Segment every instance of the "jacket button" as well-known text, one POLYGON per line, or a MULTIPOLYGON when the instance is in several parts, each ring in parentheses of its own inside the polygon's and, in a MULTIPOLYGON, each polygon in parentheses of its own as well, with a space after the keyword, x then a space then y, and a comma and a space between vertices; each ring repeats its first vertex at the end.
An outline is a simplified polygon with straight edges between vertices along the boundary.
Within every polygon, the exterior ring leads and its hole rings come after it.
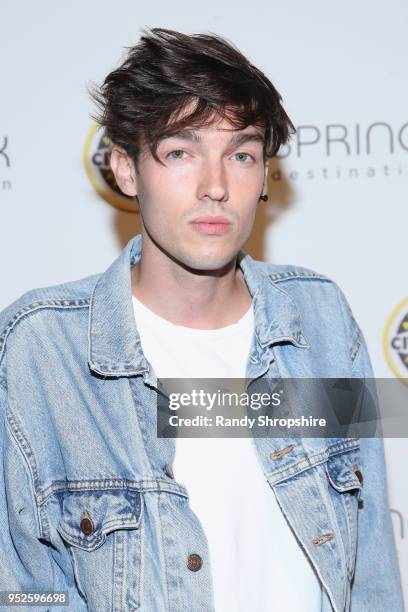
POLYGON ((197 554, 191 554, 188 556, 187 565, 188 569, 192 571, 197 571, 201 569, 202 565, 202 558, 197 554))
POLYGON ((94 530, 94 526, 92 521, 88 513, 84 513, 87 515, 81 520, 80 524, 80 528, 83 533, 88 536, 92 534, 94 530))
POLYGON ((363 482, 363 476, 361 471, 357 468, 353 470, 357 478, 362 485, 363 482))
POLYGON ((166 464, 164 467, 164 471, 167 476, 173 479, 174 479, 174 475, 172 467, 170 464, 166 464))

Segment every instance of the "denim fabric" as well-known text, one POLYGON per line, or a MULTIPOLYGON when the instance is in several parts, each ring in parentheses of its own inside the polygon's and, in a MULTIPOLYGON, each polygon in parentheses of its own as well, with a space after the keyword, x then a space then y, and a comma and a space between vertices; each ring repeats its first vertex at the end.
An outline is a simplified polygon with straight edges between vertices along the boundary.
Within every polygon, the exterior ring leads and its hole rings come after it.
MULTIPOLYGON (((69 611, 209 612, 213 609, 211 572, 205 535, 198 519, 189 507, 188 493, 166 467, 174 459, 174 438, 156 438, 157 377, 142 351, 131 300, 130 267, 141 257, 141 235, 136 235, 105 272, 68 283, 30 290, 0 313, 0 590, 69 591, 69 611), (198 571, 191 571, 187 564, 189 554, 199 554, 204 562, 198 571)), ((271 486, 297 540, 309 558, 324 587, 323 612, 401 612, 403 608, 399 570, 388 504, 382 439, 258 438, 252 440, 265 476, 265 486, 271 486), (357 467, 363 475, 362 484, 356 474, 357 467)), ((331 279, 305 268, 259 262, 242 251, 238 260, 253 298, 255 330, 247 366, 247 379, 268 378, 373 377, 365 340, 340 289, 331 279)), ((52 605, 18 608, 24 610, 61 610, 52 605)))

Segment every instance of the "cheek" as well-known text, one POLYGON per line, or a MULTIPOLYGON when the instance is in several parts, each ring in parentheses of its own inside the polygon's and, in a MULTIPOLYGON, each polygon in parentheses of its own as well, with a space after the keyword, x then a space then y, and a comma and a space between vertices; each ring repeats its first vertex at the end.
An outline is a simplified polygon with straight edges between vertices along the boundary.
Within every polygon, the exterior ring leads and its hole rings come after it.
POLYGON ((239 226, 240 224, 239 235, 242 236, 246 236, 250 234, 255 220, 257 209, 257 204, 253 204, 252 206, 249 206, 240 212, 240 217, 239 226))
POLYGON ((196 169, 186 165, 185 167, 181 167, 167 173, 164 180, 166 188, 171 194, 177 198, 182 194, 191 194, 195 192, 200 176, 196 169))
POLYGON ((264 180, 264 171, 263 167, 259 166, 260 167, 254 167, 250 169, 242 169, 235 172, 233 178, 235 184, 242 192, 248 193, 262 189, 263 184, 264 180))
POLYGON ((258 204, 260 195, 262 194, 264 175, 261 171, 254 169, 246 172, 236 173, 230 183, 230 202, 239 213, 241 217, 245 217, 247 218, 253 216, 254 212, 258 204))
POLYGON ((143 179, 139 185, 141 196, 152 201, 162 202, 163 201, 171 201, 178 202, 183 193, 187 194, 194 190, 195 178, 192 172, 185 169, 181 169, 171 172, 165 170, 159 171, 156 167, 155 171, 145 172, 143 179))
POLYGON ((149 182, 145 177, 144 183, 139 185, 139 200, 143 222, 153 235, 157 236, 162 235, 165 230, 166 234, 171 235, 174 228, 174 220, 180 216, 182 212, 183 200, 181 196, 183 191, 178 184, 174 185, 170 182, 162 177, 157 177, 149 182))

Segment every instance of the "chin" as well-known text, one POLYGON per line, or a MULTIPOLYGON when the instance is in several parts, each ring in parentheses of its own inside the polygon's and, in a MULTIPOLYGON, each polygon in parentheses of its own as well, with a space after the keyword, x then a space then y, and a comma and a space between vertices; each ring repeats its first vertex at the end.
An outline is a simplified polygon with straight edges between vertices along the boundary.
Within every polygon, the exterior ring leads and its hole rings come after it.
POLYGON ((180 263, 192 269, 199 270, 206 270, 213 271, 221 269, 231 262, 237 254, 238 252, 218 254, 216 253, 206 253, 204 250, 201 254, 193 253, 189 255, 185 255, 180 259, 180 263))

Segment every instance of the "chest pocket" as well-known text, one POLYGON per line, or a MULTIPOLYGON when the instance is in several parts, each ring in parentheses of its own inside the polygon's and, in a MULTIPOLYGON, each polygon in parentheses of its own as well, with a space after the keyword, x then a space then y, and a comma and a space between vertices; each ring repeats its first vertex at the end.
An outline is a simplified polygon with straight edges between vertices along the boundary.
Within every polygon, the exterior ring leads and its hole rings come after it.
POLYGON ((104 611, 125 612, 137 610, 140 606, 141 573, 142 569, 141 546, 141 537, 143 506, 143 498, 140 492, 123 489, 105 489, 88 491, 65 491, 59 494, 61 509, 61 518, 57 528, 69 552, 78 589, 87 602, 88 610, 97 612, 104 611))
POLYGON ((351 580, 354 573, 357 545, 358 511, 362 504, 361 496, 363 485, 363 476, 360 465, 360 454, 359 447, 328 458, 326 466, 326 473, 328 484, 328 491, 334 507, 344 548, 349 579, 351 580))

